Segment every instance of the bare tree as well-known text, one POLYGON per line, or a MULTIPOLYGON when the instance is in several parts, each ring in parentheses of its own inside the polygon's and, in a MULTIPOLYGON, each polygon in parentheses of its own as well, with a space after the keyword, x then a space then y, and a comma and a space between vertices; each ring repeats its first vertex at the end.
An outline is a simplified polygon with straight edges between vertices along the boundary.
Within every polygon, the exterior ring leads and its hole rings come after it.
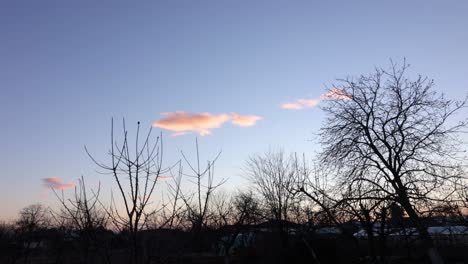
MULTIPOLYGON (((24 250, 25 251, 21 253, 21 257, 24 259, 24 263, 29 263, 30 252, 35 242, 38 247, 42 242, 41 236, 35 236, 35 233, 44 229, 48 227, 50 220, 49 215, 49 211, 41 204, 34 204, 25 207, 21 210, 19 214, 19 218, 16 223, 17 227, 17 231, 19 236, 19 240, 22 245, 24 250)), ((14 256, 13 263, 15 263, 18 256, 14 256)))
POLYGON ((288 220, 288 214, 293 199, 293 195, 289 190, 294 186, 296 174, 296 160, 294 155, 287 155, 281 150, 276 152, 271 151, 264 154, 252 157, 246 162, 245 172, 248 179, 253 183, 255 188, 263 197, 265 203, 271 214, 272 218, 279 221, 288 220))
POLYGON ((48 210, 41 204, 35 204, 24 207, 19 214, 19 218, 17 221, 17 225, 19 229, 24 230, 29 232, 44 228, 48 226, 49 220, 48 210))
POLYGON ((196 158, 195 162, 190 162, 186 155, 182 151, 181 154, 187 166, 189 167, 190 173, 183 173, 195 187, 194 191, 190 193, 180 193, 182 199, 186 206, 187 212, 187 217, 191 225, 191 231, 193 235, 193 250, 198 251, 202 250, 201 236, 203 229, 207 227, 208 221, 210 217, 210 205, 213 194, 216 189, 226 182, 226 180, 222 179, 216 182, 214 172, 215 164, 221 153, 220 151, 215 158, 206 162, 206 166, 202 167, 200 163, 200 158, 198 142, 196 138, 196 158))
POLYGON ((336 225, 339 228, 344 221, 340 214, 340 206, 342 203, 343 195, 342 188, 330 183, 328 172, 319 166, 314 166, 312 171, 304 156, 301 163, 296 157, 295 164, 296 175, 294 184, 291 189, 294 196, 302 195, 309 200, 309 205, 314 209, 309 212, 309 221, 315 223, 336 225))
POLYGON ((220 246, 220 251, 224 256, 224 263, 230 263, 231 261, 230 257, 235 245, 242 246, 248 244, 253 237, 248 227, 253 224, 257 224, 262 218, 260 203, 251 191, 246 192, 239 192, 234 195, 229 197, 226 193, 218 193, 214 198, 213 206, 214 216, 213 222, 217 229, 218 237, 217 241, 220 246))
POLYGON ((230 194, 224 191, 218 191, 212 196, 209 210, 211 211, 211 216, 208 224, 211 228, 215 229, 219 229, 229 225, 235 224, 236 220, 236 215, 234 211, 234 207, 233 198, 230 194))
POLYGON ((239 192, 233 197, 234 211, 236 218, 235 222, 243 224, 257 224, 263 217, 260 201, 257 198, 252 191, 247 191, 243 192, 239 192))
POLYGON ((234 226, 256 224, 263 218, 263 213, 258 199, 251 190, 249 191, 239 191, 231 195, 225 192, 218 192, 213 196, 211 205, 213 214, 212 224, 214 228, 220 228, 231 225, 234 226))
POLYGON ((131 243, 131 259, 132 263, 136 263, 140 262, 138 232, 144 227, 149 215, 153 214, 155 210, 149 210, 148 206, 154 192, 158 179, 165 171, 162 166, 162 141, 161 136, 157 136, 155 142, 151 142, 151 127, 142 141, 140 137, 140 122, 137 123, 137 130, 133 147, 130 142, 124 119, 123 122, 123 135, 122 142, 118 143, 114 137, 114 125, 112 119, 111 126, 111 144, 109 152, 110 159, 109 163, 98 162, 89 152, 85 146, 86 151, 95 164, 106 173, 112 175, 118 187, 118 192, 124 204, 124 213, 122 214, 116 206, 113 197, 111 208, 107 211, 113 225, 121 230, 129 232, 131 243))
POLYGON ((185 205, 181 191, 183 174, 182 170, 182 166, 181 162, 178 162, 178 168, 177 173, 173 173, 173 168, 168 168, 170 176, 170 181, 167 182, 167 190, 166 201, 164 201, 164 196, 163 199, 161 208, 158 214, 152 214, 147 222, 148 228, 154 230, 163 228, 174 229, 182 228, 184 219, 186 214, 185 205))
POLYGON ((340 187, 343 189, 341 197, 338 202, 339 206, 343 211, 351 216, 351 219, 357 219, 360 223, 367 235, 367 239, 368 251, 372 262, 377 262, 376 235, 378 234, 380 239, 381 257, 385 257, 386 222, 387 214, 387 207, 391 204, 392 199, 386 196, 377 189, 375 189, 373 185, 365 181, 352 181, 344 183, 340 187), (379 222, 380 229, 376 230, 376 223, 379 222))
POLYGON ((96 191, 92 190, 90 192, 86 190, 86 185, 83 176, 78 181, 78 185, 74 190, 74 195, 70 198, 66 199, 63 190, 60 195, 53 187, 52 190, 59 201, 61 205, 60 211, 56 213, 52 213, 53 217, 58 221, 68 223, 73 232, 77 232, 79 234, 80 244, 80 248, 83 253, 79 255, 83 258, 83 263, 90 263, 90 251, 93 247, 99 249, 99 252, 109 264, 110 263, 107 248, 100 241, 99 233, 107 227, 109 217, 104 209, 99 202, 100 188, 100 183, 96 191))
POLYGON ((329 99, 323 109, 328 116, 320 133, 323 150, 319 161, 332 169, 340 182, 360 181, 369 183, 386 197, 390 198, 401 205, 417 229, 432 263, 439 263, 443 262, 426 227, 421 219, 420 208, 424 207, 424 200, 443 200, 454 194, 453 185, 460 189, 464 179, 460 156, 460 143, 457 136, 467 125, 466 119, 456 123, 452 118, 465 106, 466 101, 450 101, 433 90, 433 81, 418 75, 413 81, 408 77, 407 70, 408 66, 405 61, 400 67, 393 63, 388 71, 378 67, 373 74, 341 80, 339 85, 335 85, 327 94, 329 99))
POLYGON ((290 211, 294 202, 294 193, 290 191, 295 187, 297 174, 297 164, 295 154, 287 155, 281 150, 276 152, 271 151, 264 154, 255 156, 248 159, 245 168, 246 177, 253 183, 254 187, 262 197, 266 207, 269 212, 270 219, 274 220, 278 226, 282 244, 287 244, 287 222, 289 218, 290 211))

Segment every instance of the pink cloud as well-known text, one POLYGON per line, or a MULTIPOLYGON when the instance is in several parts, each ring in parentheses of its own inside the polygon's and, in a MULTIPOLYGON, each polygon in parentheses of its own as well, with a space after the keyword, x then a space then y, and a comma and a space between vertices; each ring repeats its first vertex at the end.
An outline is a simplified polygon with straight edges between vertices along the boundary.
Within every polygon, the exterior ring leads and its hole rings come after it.
POLYGON ((294 102, 286 102, 281 104, 281 108, 289 110, 299 110, 305 108, 300 103, 294 102))
POLYGON ((71 182, 67 183, 62 183, 62 181, 60 178, 53 176, 51 177, 43 178, 42 180, 43 184, 45 187, 55 189, 62 190, 72 188, 76 187, 75 186, 75 184, 71 182))
POLYGON ((160 175, 157 177, 158 181, 165 181, 173 179, 173 178, 172 176, 168 176, 160 175))
POLYGON ((302 105, 306 107, 313 107, 317 106, 320 102, 320 100, 318 99, 298 99, 298 102, 302 105))
POLYGON ((174 137, 175 137, 184 135, 189 133, 190 132, 182 131, 180 132, 175 132, 170 135, 174 137))
POLYGON ((165 117, 160 120, 153 123, 153 126, 173 131, 172 136, 178 136, 193 132, 197 133, 202 136, 206 135, 210 135, 212 130, 220 127, 227 122, 231 121, 232 124, 245 127, 255 125, 257 121, 261 119, 261 117, 255 116, 245 116, 235 113, 228 114, 222 113, 223 114, 197 113, 188 113, 180 111, 176 112, 161 113, 165 117))
POLYGON ((281 104, 280 107, 287 110, 301 110, 307 108, 311 108, 316 106, 319 105, 322 100, 350 100, 351 96, 345 93, 342 89, 337 88, 333 88, 318 98, 305 99, 301 98, 291 102, 286 102, 281 104))
POLYGON ((253 126, 255 125, 257 121, 262 119, 262 117, 251 115, 243 116, 236 113, 232 113, 231 116, 232 121, 231 119, 232 124, 234 124, 242 127, 246 127, 253 126))
POLYGON ((153 126, 158 127, 176 132, 176 133, 172 135, 181 135, 182 133, 186 133, 190 131, 195 132, 203 136, 211 134, 211 130, 219 127, 230 119, 229 115, 225 114, 214 115, 209 113, 194 113, 194 114, 183 112, 171 112, 169 113, 162 113, 162 115, 166 117, 154 123, 153 126))
POLYGON ((281 104, 281 108, 289 110, 299 110, 307 108, 309 108, 317 106, 320 102, 322 100, 318 99, 298 99, 292 102, 288 102, 281 104))

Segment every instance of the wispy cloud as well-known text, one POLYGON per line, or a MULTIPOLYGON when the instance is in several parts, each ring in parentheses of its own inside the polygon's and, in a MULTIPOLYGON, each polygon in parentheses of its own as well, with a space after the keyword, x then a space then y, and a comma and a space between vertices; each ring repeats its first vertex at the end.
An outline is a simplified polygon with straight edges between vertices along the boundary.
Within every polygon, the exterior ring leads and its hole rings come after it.
POLYGON ((283 109, 290 110, 300 110, 308 108, 311 108, 316 106, 319 105, 322 100, 349 100, 350 96, 344 93, 344 91, 340 89, 336 88, 333 88, 318 98, 311 98, 307 99, 303 98, 297 99, 293 101, 283 103, 279 106, 283 109))
POLYGON ((54 189, 61 190, 72 188, 76 187, 75 186, 75 184, 71 182, 67 183, 63 183, 61 179, 57 177, 53 176, 51 177, 47 177, 42 179, 42 182, 45 187, 54 189))
POLYGON ((306 99, 302 98, 291 102, 282 103, 281 106, 281 108, 289 110, 299 110, 307 108, 315 107, 316 106, 320 103, 320 99, 316 99, 312 98, 313 99, 306 99))
POLYGON ((244 116, 236 113, 232 113, 228 114, 224 113, 220 114, 211 114, 206 112, 200 113, 188 113, 180 111, 174 112, 162 113, 163 118, 153 124, 153 126, 169 130, 174 132, 171 136, 178 136, 193 132, 197 133, 202 136, 206 135, 210 135, 213 129, 218 128, 228 122, 238 126, 246 127, 255 125, 258 120, 262 119, 262 117, 251 115, 244 116))
POLYGON ((298 99, 294 101, 290 102, 286 102, 281 104, 281 108, 289 110, 299 110, 307 108, 311 108, 317 106, 320 102, 322 100, 318 99, 305 99, 301 98, 303 99, 298 99))
POLYGON ((287 103, 283 103, 279 106, 281 106, 281 108, 289 110, 300 110, 304 108, 304 106, 297 102, 285 102, 287 103))

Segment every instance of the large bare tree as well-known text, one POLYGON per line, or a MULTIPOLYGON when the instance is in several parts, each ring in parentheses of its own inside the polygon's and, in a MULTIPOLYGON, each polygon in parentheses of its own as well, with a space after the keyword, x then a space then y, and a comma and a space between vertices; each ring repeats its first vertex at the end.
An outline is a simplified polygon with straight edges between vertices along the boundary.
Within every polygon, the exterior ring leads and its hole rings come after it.
POLYGON ((327 116, 320 133, 323 150, 320 157, 320 162, 332 169, 340 182, 365 182, 375 192, 380 192, 379 197, 386 197, 400 204, 417 229, 432 263, 443 263, 424 222, 420 220, 422 216, 420 210, 426 209, 427 201, 444 200, 462 188, 466 179, 463 173, 459 135, 467 126, 466 119, 456 121, 457 115, 465 106, 467 100, 455 101, 446 99, 444 95, 434 91, 434 81, 420 75, 410 78, 406 62, 399 66, 392 62, 389 71, 378 67, 372 74, 340 80, 327 94, 328 99, 323 108, 327 116))

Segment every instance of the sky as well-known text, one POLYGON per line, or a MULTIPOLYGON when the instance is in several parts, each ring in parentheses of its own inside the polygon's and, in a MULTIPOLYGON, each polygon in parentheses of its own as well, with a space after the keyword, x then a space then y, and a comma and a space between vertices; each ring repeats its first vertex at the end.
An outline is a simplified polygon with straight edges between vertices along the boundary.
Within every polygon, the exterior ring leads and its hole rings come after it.
POLYGON ((249 188, 249 184, 242 175, 245 162, 250 156, 281 148, 288 152, 304 153, 311 158, 319 148, 316 136, 324 118, 319 104, 326 90, 339 78, 369 73, 377 66, 388 67, 390 58, 401 62, 404 57, 411 66, 410 72, 423 74, 435 80, 436 90, 446 93, 448 98, 461 98, 468 93, 468 1, 462 1, 227 1, 221 0, 201 1, 22 1, 0 2, 0 169, 0 220, 13 219, 22 207, 35 203, 53 205, 56 200, 49 187, 70 192, 79 177, 84 176, 88 184, 95 187, 100 181, 106 197, 114 183, 108 175, 99 174, 84 150, 85 145, 98 160, 108 162, 111 117, 119 125, 124 117, 131 136, 135 134, 136 124, 140 120, 143 130, 153 127, 154 134, 162 133, 164 145, 164 162, 169 165, 181 158, 181 151, 193 160, 195 151, 195 138, 198 138, 202 160, 208 160, 223 152, 216 164, 216 177, 228 179, 223 188, 230 190, 249 188))

